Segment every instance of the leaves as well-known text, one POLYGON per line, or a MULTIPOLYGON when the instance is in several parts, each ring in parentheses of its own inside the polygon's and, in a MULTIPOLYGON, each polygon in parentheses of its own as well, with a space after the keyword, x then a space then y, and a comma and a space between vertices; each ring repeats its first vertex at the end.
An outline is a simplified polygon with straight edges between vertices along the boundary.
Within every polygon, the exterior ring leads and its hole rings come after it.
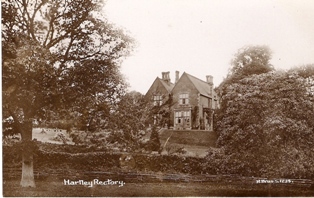
POLYGON ((254 74, 258 74, 265 73, 274 69, 273 68, 272 66, 269 62, 271 58, 271 50, 266 46, 245 46, 238 50, 238 51, 234 56, 234 57, 231 62, 232 66, 233 66, 230 70, 229 75, 237 75, 248 76, 254 74))
POLYGON ((21 111, 24 118, 29 119, 35 118, 39 119, 45 116, 43 112, 54 111, 59 115, 69 112, 85 115, 90 120, 89 110, 95 114, 108 114, 109 111, 125 93, 126 84, 119 70, 119 65, 123 57, 128 55, 133 46, 133 39, 126 35, 123 30, 117 28, 112 24, 108 22, 102 13, 103 2, 99 0, 70 1, 64 0, 46 0, 32 1, 17 0, 2 2, 2 19, 3 29, 2 34, 3 54, 3 79, 4 107, 10 108, 10 112, 17 114, 21 111))
POLYGON ((253 75, 238 81, 237 83, 230 84, 227 88, 228 92, 223 96, 224 108, 221 110, 217 125, 217 129, 219 134, 218 145, 224 149, 225 158, 230 157, 231 161, 222 161, 230 166, 232 165, 228 163, 236 163, 231 170, 236 170, 242 173, 248 173, 246 169, 256 170, 260 174, 265 174, 265 176, 278 176, 289 175, 288 170, 293 169, 295 175, 299 176, 305 174, 303 166, 312 160, 314 153, 307 153, 312 148, 314 140, 314 107, 313 96, 307 93, 307 85, 304 80, 304 76, 298 74, 298 72, 275 72, 258 75, 253 75), (303 157, 297 161, 295 159, 299 156, 303 157), (253 163, 249 163, 250 159, 253 163))
MULTIPOLYGON (((224 80, 215 91, 217 92, 220 98, 229 92, 227 89, 228 86, 234 83, 237 83, 238 81, 250 76, 257 75, 270 72, 274 70, 273 66, 270 64, 271 56, 272 56, 271 51, 268 46, 262 46, 256 45, 258 46, 245 46, 238 50, 234 57, 231 61, 231 66, 227 76, 224 80)), ((222 108, 224 108, 224 103, 222 103, 222 108)))

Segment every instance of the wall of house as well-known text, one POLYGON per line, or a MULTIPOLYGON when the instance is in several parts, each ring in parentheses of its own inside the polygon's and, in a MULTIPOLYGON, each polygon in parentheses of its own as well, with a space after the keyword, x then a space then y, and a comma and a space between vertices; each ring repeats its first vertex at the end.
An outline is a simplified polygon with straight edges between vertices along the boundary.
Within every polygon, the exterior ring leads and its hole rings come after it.
MULTIPOLYGON (((145 100, 149 102, 150 108, 153 108, 154 106, 154 96, 162 96, 162 104, 165 104, 169 98, 169 92, 165 87, 163 83, 161 82, 162 80, 157 77, 146 94, 145 96, 145 100)), ((160 115, 155 115, 151 117, 149 123, 152 124, 161 124, 164 126, 165 126, 165 122, 168 123, 168 121, 162 119, 160 115)), ((162 108, 166 107, 164 106, 165 107, 160 107, 162 108)), ((169 117, 166 118, 169 119, 169 117)), ((156 108, 155 110, 157 110, 156 108)))
MULTIPOLYGON (((183 74, 179 80, 178 73, 176 79, 176 83, 174 87, 171 92, 172 99, 172 103, 170 107, 170 127, 175 127, 175 111, 181 111, 182 114, 178 114, 177 119, 179 124, 177 125, 179 129, 183 129, 198 128, 203 129, 210 130, 208 126, 212 124, 208 118, 207 122, 204 119, 204 113, 203 108, 215 108, 216 104, 212 99, 201 95, 195 86, 200 85, 204 90, 204 83, 200 82, 192 82, 190 78, 187 74, 183 74), (189 95, 189 104, 180 104, 179 101, 180 100, 179 95, 185 93, 189 95), (189 113, 186 111, 190 111, 190 121, 185 113, 189 113), (181 119, 180 115, 184 115, 181 119), (207 128, 203 126, 207 124, 207 128)), ((145 96, 145 100, 153 102, 153 95, 163 95, 163 105, 169 98, 169 92, 159 78, 156 79, 145 96)), ((213 81, 211 76, 207 76, 208 83, 213 81)), ((163 72, 163 78, 167 78, 164 75, 168 74, 168 72, 163 72)))
POLYGON ((173 99, 175 103, 174 108, 179 107, 179 95, 182 93, 188 93, 189 95, 189 105, 192 106, 198 105, 198 101, 199 99, 198 95, 198 91, 188 78, 187 76, 182 76, 172 91, 173 97, 173 99))
MULTIPOLYGON (((192 111, 196 105, 197 106, 198 106, 199 100, 199 93, 198 91, 187 76, 182 76, 172 91, 173 96, 173 100, 174 104, 172 108, 171 122, 174 126, 174 109, 182 108, 183 109, 189 109, 192 111), (179 102, 179 95, 183 93, 188 93, 189 95, 189 104, 185 105, 180 105, 179 102)), ((192 127, 196 124, 192 122, 192 118, 191 121, 191 123, 192 127)))

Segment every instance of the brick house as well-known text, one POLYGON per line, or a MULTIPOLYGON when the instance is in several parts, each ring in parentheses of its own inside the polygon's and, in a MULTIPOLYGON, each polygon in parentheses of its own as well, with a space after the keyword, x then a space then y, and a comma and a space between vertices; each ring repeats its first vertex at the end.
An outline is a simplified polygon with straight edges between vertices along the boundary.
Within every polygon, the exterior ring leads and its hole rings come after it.
MULTIPOLYGON (((169 100, 171 96, 171 92, 175 84, 171 83, 170 76, 169 77, 170 72, 162 72, 162 78, 157 77, 149 89, 144 98, 147 101, 154 107, 159 107, 164 106, 165 103, 169 100)), ((161 119, 161 115, 157 113, 153 115, 153 123, 156 124, 160 124, 159 121, 161 119)))
MULTIPOLYGON (((145 99, 155 106, 161 106, 171 99, 171 103, 167 103, 169 110, 169 125, 178 130, 200 129, 212 131, 213 129, 213 110, 218 108, 218 99, 216 94, 213 89, 213 77, 209 75, 206 77, 206 81, 204 81, 184 72, 179 78, 179 71, 176 71, 175 83, 172 84, 169 76, 170 72, 162 72, 162 77, 161 79, 157 77, 145 96, 145 99)), ((158 124, 159 115, 154 115, 154 124, 158 124)))

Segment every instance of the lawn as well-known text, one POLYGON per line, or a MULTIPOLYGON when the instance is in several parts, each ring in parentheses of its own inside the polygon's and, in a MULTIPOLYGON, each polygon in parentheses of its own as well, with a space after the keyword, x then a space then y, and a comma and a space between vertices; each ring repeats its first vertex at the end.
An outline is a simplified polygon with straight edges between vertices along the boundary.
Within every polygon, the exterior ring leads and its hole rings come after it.
MULTIPOLYGON (((206 156, 209 147, 215 147, 216 142, 217 138, 217 134, 214 132, 205 131, 201 130, 161 130, 159 134, 161 143, 163 147, 168 138, 170 138, 169 139, 165 147, 165 148, 170 146, 175 148, 179 148, 182 147, 187 151, 186 156, 191 156, 202 157, 206 156)), ((164 149, 162 154, 166 154, 166 150, 164 149)))
POLYGON ((108 185, 96 185, 90 188, 85 186, 78 185, 74 186, 66 186, 62 180, 48 181, 36 181, 37 188, 23 188, 19 187, 19 181, 11 180, 4 183, 3 188, 4 196, 25 197, 80 197, 84 196, 86 197, 95 196, 99 197, 118 196, 140 196, 138 197, 147 196, 165 196, 170 197, 177 196, 314 196, 314 190, 308 188, 292 186, 269 186, 266 184, 258 184, 244 185, 234 184, 212 183, 188 183, 184 182, 172 183, 167 182, 153 183, 127 183, 121 187, 117 185, 110 186, 108 185))
POLYGON ((64 144, 60 141, 56 141, 51 139, 54 138, 57 132, 62 132, 66 137, 69 141, 68 140, 67 144, 74 144, 71 139, 66 132, 66 130, 59 129, 45 128, 44 131, 46 132, 42 133, 43 128, 33 128, 33 139, 37 139, 37 141, 46 142, 57 144, 64 144))
MULTIPOLYGON (((216 133, 207 131, 193 130, 185 130, 177 131, 167 130, 163 130, 159 133, 160 137, 161 146, 164 146, 167 139, 169 138, 168 143, 167 141, 166 147, 168 147, 179 148, 183 147, 187 152, 185 156, 205 157, 210 146, 211 147, 215 147, 215 144, 217 137, 216 133)), ((67 144, 74 144, 68 134, 65 130, 48 128, 44 129, 45 133, 42 133, 42 128, 33 128, 33 139, 37 139, 37 141, 46 142, 57 144, 63 144, 62 141, 57 141, 52 139, 56 136, 56 132, 62 132, 66 137, 68 139, 67 144)), ((161 154, 167 154, 166 148, 165 148, 161 154)), ((149 139, 150 133, 148 133, 146 138, 149 139)))
POLYGON ((217 139, 217 135, 216 133, 212 131, 196 130, 162 130, 159 135, 161 140, 165 140, 170 137, 169 142, 177 143, 182 144, 195 145, 199 146, 214 147, 217 139))

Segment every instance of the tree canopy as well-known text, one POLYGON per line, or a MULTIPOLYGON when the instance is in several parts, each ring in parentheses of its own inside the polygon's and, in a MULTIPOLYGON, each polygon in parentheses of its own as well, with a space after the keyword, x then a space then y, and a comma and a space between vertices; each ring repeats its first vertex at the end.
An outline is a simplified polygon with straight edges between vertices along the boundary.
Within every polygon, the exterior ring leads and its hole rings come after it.
POLYGON ((309 165, 313 163, 314 155, 313 145, 314 139, 314 123, 313 119, 314 113, 314 66, 311 64, 294 68, 288 71, 275 71, 273 67, 270 63, 271 55, 271 50, 266 46, 245 46, 237 52, 231 62, 231 67, 227 76, 216 90, 220 97, 220 109, 216 110, 215 114, 216 118, 215 129, 219 136, 217 142, 218 150, 211 149, 208 156, 208 165, 214 167, 218 167, 218 171, 238 174, 253 175, 269 177, 310 177, 314 175, 314 169, 309 165))
POLYGON ((216 90, 221 97, 227 93, 226 87, 230 84, 235 83, 240 80, 244 78, 249 77, 255 74, 257 75, 269 72, 274 70, 274 69, 270 62, 272 56, 272 52, 268 46, 260 45, 249 45, 243 47, 239 49, 237 53, 235 53, 231 61, 231 66, 228 73, 226 77, 216 90))
POLYGON ((234 56, 234 57, 231 62, 232 67, 230 68, 229 73, 228 75, 241 74, 244 76, 248 76, 254 74, 258 74, 265 73, 274 69, 270 62, 272 56, 272 52, 268 46, 252 45, 248 45, 250 46, 245 46, 239 49, 237 53, 234 56))
MULTIPOLYGON (((21 133, 24 146, 21 186, 35 186, 33 177, 32 152, 29 145, 32 139, 32 123, 34 119, 40 120, 47 117, 47 111, 54 111, 59 115, 71 113, 86 119, 87 124, 94 118, 97 112, 108 113, 118 100, 125 92, 126 83, 120 73, 119 66, 124 57, 128 55, 133 46, 133 39, 126 35, 122 29, 117 28, 104 17, 102 9, 105 4, 100 0, 38 0, 34 1, 22 0, 9 0, 1 2, 2 16, 2 67, 3 110, 4 120, 10 124, 9 130, 3 130, 6 132, 21 133)), ((5 123, 3 127, 9 127, 5 123)))
MULTIPOLYGON (((232 166, 231 170, 248 174, 260 173, 264 176, 272 176, 281 177, 286 176, 301 177, 305 177, 310 174, 314 175, 314 171, 310 164, 313 163, 314 155, 313 145, 314 139, 314 98, 309 88, 314 85, 307 82, 308 77, 314 78, 314 74, 303 76, 304 72, 303 68, 298 68, 293 71, 287 72, 274 72, 250 76, 228 86, 228 92, 222 97, 225 103, 225 107, 217 124, 217 131, 219 135, 217 145, 224 150, 225 159, 229 159, 229 162, 225 161, 222 163, 228 163, 228 166, 232 166)), ((314 69, 308 67, 308 71, 314 69)))
POLYGON ((104 105, 109 105, 115 103, 116 99, 123 95, 126 84, 119 70, 119 64, 124 56, 128 55, 132 47, 133 40, 122 31, 106 20, 101 11, 104 5, 103 1, 87 0, 80 1, 50 0, 34 1, 18 0, 2 2, 2 25, 3 85, 5 110, 10 109, 10 115, 17 111, 22 112, 25 119, 30 119, 41 116, 46 109, 77 111, 86 115, 86 109, 103 109, 104 105))

